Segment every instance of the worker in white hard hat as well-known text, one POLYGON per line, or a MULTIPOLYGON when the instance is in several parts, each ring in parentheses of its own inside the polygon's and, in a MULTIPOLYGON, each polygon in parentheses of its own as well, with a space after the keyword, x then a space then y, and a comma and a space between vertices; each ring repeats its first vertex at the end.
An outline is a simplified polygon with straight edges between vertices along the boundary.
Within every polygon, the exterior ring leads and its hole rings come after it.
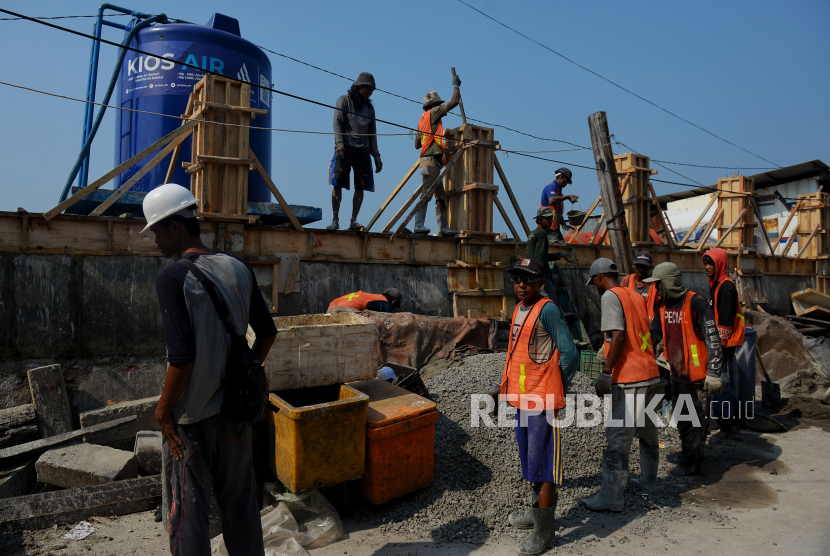
POLYGON ((208 535, 208 507, 212 488, 225 515, 234 517, 223 521, 224 542, 230 554, 260 554, 264 552, 261 526, 251 456, 251 427, 247 421, 228 419, 222 411, 225 388, 226 363, 232 339, 202 283, 208 279, 224 304, 236 334, 244 336, 249 324, 258 338, 254 348, 261 365, 265 360, 277 332, 252 270, 239 258, 210 248, 201 241, 196 200, 187 188, 174 184, 164 184, 147 194, 142 205, 148 224, 141 233, 152 231, 162 256, 179 258, 178 263, 161 268, 155 280, 167 346, 167 373, 155 415, 164 438, 162 459, 165 470, 165 487, 170 502, 170 548, 173 555, 210 554, 210 539, 208 535))

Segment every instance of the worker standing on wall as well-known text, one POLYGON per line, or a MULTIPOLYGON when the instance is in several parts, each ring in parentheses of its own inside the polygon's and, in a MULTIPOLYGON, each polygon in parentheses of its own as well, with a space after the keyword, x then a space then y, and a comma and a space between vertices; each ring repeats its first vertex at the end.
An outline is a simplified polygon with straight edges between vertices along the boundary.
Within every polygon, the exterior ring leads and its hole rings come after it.
POLYGON ((640 251, 635 257, 633 263, 635 269, 635 273, 624 277, 621 282, 621 286, 629 289, 641 295, 645 299, 649 321, 653 320, 654 314, 654 306, 657 300, 656 288, 649 282, 642 281, 652 276, 653 260, 650 254, 646 251, 640 251))
MULTIPOLYGON (((228 419, 222 408, 226 390, 226 364, 232 340, 210 296, 194 273, 183 263, 175 263, 160 269, 155 281, 166 339, 168 369, 155 415, 164 438, 163 453, 167 499, 171 501, 170 516, 170 550, 173 555, 207 555, 211 553, 208 523, 210 496, 213 489, 221 510, 224 541, 230 555, 262 554, 264 549, 251 452, 251 427, 248 422, 228 419)), ((148 223, 142 234, 152 230, 162 255, 188 261, 213 283, 215 292, 224 303, 236 333, 244 337, 249 324, 256 335, 255 351, 260 363, 264 361, 274 341, 277 331, 251 269, 239 258, 209 248, 202 243, 195 199, 188 189, 175 184, 165 184, 147 194, 142 204, 148 223)))
POLYGON ((572 204, 578 200, 578 195, 563 195, 563 188, 572 183, 572 173, 568 168, 562 167, 555 171, 555 179, 543 189, 540 206, 546 206, 551 209, 553 216, 553 223, 548 233, 550 241, 563 241, 563 236, 561 232, 561 225, 563 220, 564 210, 564 202, 567 198, 572 204))
POLYGON ((704 459, 704 449, 709 427, 709 410, 711 397, 721 392, 722 350, 711 308, 703 297, 689 290, 683 285, 680 271, 675 264, 666 262, 655 266, 651 277, 643 281, 654 283, 660 298, 657 305, 657 313, 651 323, 652 345, 657 347, 655 354, 659 356, 661 351, 661 341, 670 368, 673 411, 679 411, 678 400, 682 396, 692 403, 697 422, 679 421, 677 426, 681 441, 681 451, 678 465, 672 469, 673 473, 681 475, 695 475, 699 473, 704 459))
POLYGON ((326 230, 339 230, 339 212, 343 189, 350 189, 349 180, 350 171, 354 170, 354 184, 355 188, 352 213, 349 230, 360 230, 363 225, 357 223, 357 218, 364 196, 364 191, 374 192, 374 183, 370 155, 374 160, 376 174, 382 170, 382 163, 377 144, 375 111, 370 98, 375 88, 375 81, 372 73, 362 72, 346 94, 338 98, 334 115, 335 151, 329 166, 329 181, 333 188, 332 198, 333 222, 326 230))
POLYGON ((579 365, 579 356, 567 326, 559 309, 551 300, 542 296, 541 291, 545 282, 541 263, 535 259, 522 259, 510 270, 515 294, 522 301, 514 308, 507 358, 501 382, 500 397, 518 409, 515 426, 523 478, 531 483, 533 501, 524 514, 510 514, 507 519, 515 527, 534 530, 518 549, 520 555, 541 555, 555 540, 554 518, 557 499, 557 485, 561 486, 563 469, 560 432, 556 417, 559 410, 565 407, 565 392, 579 365))
POLYGON ((331 314, 336 308, 359 311, 367 310, 390 313, 399 308, 402 301, 402 295, 400 291, 394 288, 389 288, 382 294, 373 294, 360 291, 352 293, 339 297, 331 302, 326 312, 331 314))
POLYGON ((537 226, 529 235, 526 247, 526 258, 530 258, 538 260, 542 264, 543 275, 546 280, 544 290, 546 295, 550 298, 555 301, 555 290, 552 273, 549 263, 549 242, 547 233, 552 224, 553 218, 553 214, 549 207, 540 207, 537 212, 535 219, 537 226))
POLYGON ((654 355, 651 339, 650 324, 644 299, 639 293, 620 285, 618 266, 608 258, 599 258, 591 265, 588 285, 594 285, 601 297, 601 329, 604 335, 605 362, 595 384, 597 395, 605 398, 606 403, 611 403, 611 417, 622 424, 616 425, 606 423, 607 450, 603 453, 601 490, 595 496, 579 498, 581 504, 594 511, 608 510, 620 513, 625 508, 623 495, 628 479, 628 466, 630 447, 635 437, 639 438, 640 476, 635 482, 646 492, 655 492, 659 458, 658 430, 650 418, 639 419, 656 395, 662 394, 664 385, 654 355), (626 422, 626 414, 635 416, 634 422, 626 422))
MULTIPOLYGON (((420 169, 424 191, 421 198, 427 197, 427 200, 415 216, 414 234, 429 234, 430 230, 424 226, 430 194, 426 190, 440 173, 442 167, 447 162, 445 152, 446 147, 442 119, 447 113, 458 105, 461 99, 460 90, 461 79, 454 75, 453 80, 453 94, 449 102, 444 103, 436 91, 429 92, 424 96, 423 113, 418 124, 418 133, 415 140, 415 148, 420 150, 420 169)), ((436 202, 436 217, 439 228, 439 236, 456 236, 457 232, 449 228, 447 204, 443 187, 440 183, 434 190, 436 202)))
POLYGON ((703 257, 704 270, 709 280, 710 290, 709 301, 714 313, 714 317, 723 352, 723 392, 712 403, 712 412, 716 417, 720 431, 710 438, 710 443, 718 443, 730 445, 736 440, 741 439, 740 430, 740 420, 738 410, 739 399, 738 394, 739 379, 736 365, 734 360, 736 348, 742 345, 744 340, 744 318, 742 314, 736 285, 727 273, 728 256, 723 248, 715 248, 708 251, 703 257))

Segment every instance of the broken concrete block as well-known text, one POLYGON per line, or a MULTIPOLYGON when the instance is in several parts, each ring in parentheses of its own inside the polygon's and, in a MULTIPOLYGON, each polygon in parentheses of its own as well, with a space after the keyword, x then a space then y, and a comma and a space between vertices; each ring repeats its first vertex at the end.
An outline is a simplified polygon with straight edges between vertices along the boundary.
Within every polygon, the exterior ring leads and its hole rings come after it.
POLYGON ((129 452, 92 444, 79 444, 74 446, 65 447, 47 451, 36 461, 37 480, 42 483, 68 488, 94 485, 138 477, 138 467, 135 455, 129 452))
POLYGON ((0 499, 16 497, 25 495, 29 493, 35 484, 36 480, 35 463, 35 459, 24 460, 4 465, 0 470, 0 499))
POLYGON ((161 473, 162 459, 162 449, 163 437, 160 431, 139 431, 136 436, 134 452, 139 466, 144 473, 148 475, 152 475, 161 473))
POLYGON ((33 402, 36 410, 41 436, 45 438, 59 434, 69 432, 73 430, 71 410, 64 380, 60 365, 50 365, 32 369, 27 372, 33 402))
POLYGON ((112 405, 99 409, 85 412, 80 414, 80 423, 82 428, 91 426, 121 418, 135 415, 137 419, 131 432, 133 436, 140 431, 151 430, 158 430, 158 424, 155 418, 155 412, 160 396, 125 402, 112 405))
POLYGON ((18 458, 38 456, 48 450, 63 446, 79 443, 83 441, 91 443, 105 444, 125 439, 125 430, 134 426, 135 416, 131 416, 87 428, 69 432, 42 439, 29 442, 0 450, 0 462, 6 462, 18 458))

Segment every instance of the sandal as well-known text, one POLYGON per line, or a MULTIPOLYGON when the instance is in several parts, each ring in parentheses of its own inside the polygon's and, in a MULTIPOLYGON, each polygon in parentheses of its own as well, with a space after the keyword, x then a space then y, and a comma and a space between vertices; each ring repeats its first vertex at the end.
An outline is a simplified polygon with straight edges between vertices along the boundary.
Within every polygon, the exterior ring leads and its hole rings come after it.
POLYGON ((339 223, 337 222, 333 222, 332 224, 326 227, 326 230, 333 231, 339 230, 339 223))
POLYGON ((354 231, 360 231, 364 227, 363 225, 356 222, 352 222, 354 223, 351 223, 348 229, 354 231))

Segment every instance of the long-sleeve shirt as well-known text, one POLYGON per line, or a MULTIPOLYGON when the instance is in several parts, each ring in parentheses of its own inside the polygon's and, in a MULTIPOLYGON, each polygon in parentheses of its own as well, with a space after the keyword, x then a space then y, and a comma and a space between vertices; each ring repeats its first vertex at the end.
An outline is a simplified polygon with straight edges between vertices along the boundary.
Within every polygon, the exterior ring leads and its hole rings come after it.
POLYGON ((334 115, 333 127, 335 134, 335 146, 343 144, 346 150, 358 152, 370 152, 374 158, 380 157, 377 144, 375 114, 374 107, 368 102, 363 103, 360 108, 356 108, 351 98, 346 94, 338 98, 334 115))
MULTIPOLYGON (((669 300, 660 300, 656 305, 655 310, 656 314, 651 323, 652 344, 655 348, 655 357, 659 357, 663 352, 670 366, 671 377, 674 382, 691 383, 685 355, 680 314, 686 297, 669 300), (666 309, 666 337, 664 337, 662 320, 659 315, 659 307, 665 303, 666 309)), ((722 369, 722 352, 721 343, 714 320, 714 314, 708 303, 702 296, 695 294, 691 301, 691 319, 696 337, 705 342, 707 353, 707 372, 709 376, 720 378, 722 369)))
POLYGON ((718 289, 718 283, 713 284, 710 289, 710 305, 713 309, 717 307, 718 318, 716 324, 722 345, 726 345, 733 332, 733 326, 737 311, 738 303, 738 298, 737 289, 734 283, 730 281, 724 281, 718 292, 718 300, 714 299, 716 290, 718 289))
POLYGON ((526 257, 538 259, 542 265, 545 278, 549 280, 553 278, 548 261, 549 242, 546 230, 539 225, 529 234, 526 246, 526 257))

